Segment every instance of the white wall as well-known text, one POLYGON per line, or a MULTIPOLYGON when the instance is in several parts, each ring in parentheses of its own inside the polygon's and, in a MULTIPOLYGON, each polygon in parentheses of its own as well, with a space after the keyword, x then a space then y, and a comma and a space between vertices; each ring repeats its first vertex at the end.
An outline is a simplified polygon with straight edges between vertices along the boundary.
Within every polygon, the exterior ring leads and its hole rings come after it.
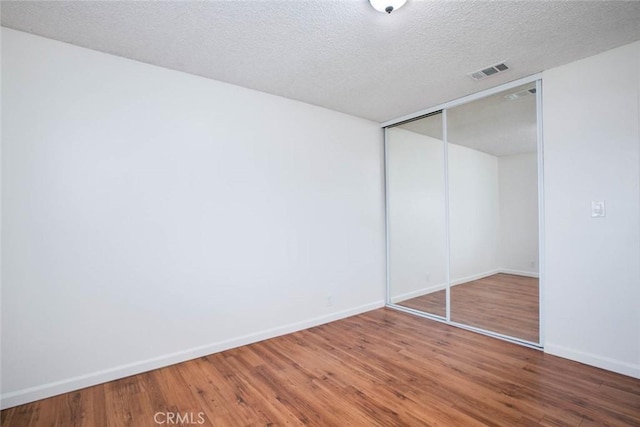
POLYGON ((466 282, 474 278, 495 272, 499 268, 498 259, 499 199, 498 188, 498 157, 455 144, 448 144, 449 192, 451 274, 451 283, 456 284, 466 282))
POLYGON ((384 250, 382 136, 378 124, 302 103, 132 61, 11 30, 2 29, 2 256, 2 403, 4 407, 143 371, 382 306, 384 298, 384 250))
POLYGON ((546 336, 545 348, 547 352, 640 378, 640 110, 640 41, 548 71, 543 74, 544 160, 545 194, 546 284, 545 288, 546 336), (593 200, 606 200, 606 218, 592 218, 590 209, 593 200))
POLYGON ((443 141, 424 135, 398 128, 392 128, 387 131, 387 159, 390 250, 389 254, 390 296, 393 303, 442 289, 446 284, 446 258, 445 233, 446 229, 444 171, 444 150, 443 141))
POLYGON ((538 162, 536 153, 524 153, 498 157, 499 193, 499 212, 498 263, 502 271, 516 274, 537 275, 539 262, 538 203, 538 176, 537 172, 538 162))

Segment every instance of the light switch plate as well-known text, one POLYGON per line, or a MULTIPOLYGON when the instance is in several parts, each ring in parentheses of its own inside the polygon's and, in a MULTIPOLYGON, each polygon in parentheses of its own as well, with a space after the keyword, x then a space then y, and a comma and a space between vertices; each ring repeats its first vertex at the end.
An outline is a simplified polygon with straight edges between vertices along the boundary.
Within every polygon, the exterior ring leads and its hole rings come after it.
POLYGON ((605 201, 592 201, 591 208, 591 216, 594 217, 604 217, 606 216, 605 205, 605 201))

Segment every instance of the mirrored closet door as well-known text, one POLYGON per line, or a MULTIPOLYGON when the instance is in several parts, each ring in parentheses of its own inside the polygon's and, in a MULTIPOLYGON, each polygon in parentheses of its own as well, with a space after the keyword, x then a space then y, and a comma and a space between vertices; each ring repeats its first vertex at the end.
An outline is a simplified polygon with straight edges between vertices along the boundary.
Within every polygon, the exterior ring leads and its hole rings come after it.
POLYGON ((388 129, 386 133, 388 217, 389 277, 389 295, 390 301, 403 307, 427 313, 444 319, 446 315, 446 285, 447 281, 445 183, 445 156, 443 136, 442 114, 439 112, 415 121, 388 129))
POLYGON ((461 102, 425 117, 386 128, 388 258, 388 301, 391 306, 504 338, 534 345, 540 344, 539 241, 539 160, 538 115, 539 81, 512 84, 503 90, 494 90, 469 102, 461 102))

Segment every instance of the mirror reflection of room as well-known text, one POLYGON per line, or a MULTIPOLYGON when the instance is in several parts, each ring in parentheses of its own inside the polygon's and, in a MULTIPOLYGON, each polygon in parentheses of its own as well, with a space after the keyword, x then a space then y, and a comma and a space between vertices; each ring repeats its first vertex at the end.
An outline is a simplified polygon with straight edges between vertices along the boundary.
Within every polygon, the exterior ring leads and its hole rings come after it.
POLYGON ((538 179, 537 132, 535 83, 531 83, 447 110, 449 192, 451 321, 535 343, 539 343, 538 222, 538 179))
POLYGON ((533 82, 446 110, 447 142, 445 149, 442 114, 436 114, 387 129, 388 242, 389 246, 389 296, 392 304, 447 320, 531 343, 539 343, 538 222, 538 171, 536 86, 533 82), (450 314, 447 318, 447 287, 449 291, 450 314))
POLYGON ((442 134, 442 114, 436 114, 387 130, 387 169, 389 236, 389 277, 391 302, 415 310, 444 318, 446 314, 446 286, 447 282, 446 255, 446 228, 444 146, 442 134), (420 132, 415 132, 411 126, 420 126, 420 132))

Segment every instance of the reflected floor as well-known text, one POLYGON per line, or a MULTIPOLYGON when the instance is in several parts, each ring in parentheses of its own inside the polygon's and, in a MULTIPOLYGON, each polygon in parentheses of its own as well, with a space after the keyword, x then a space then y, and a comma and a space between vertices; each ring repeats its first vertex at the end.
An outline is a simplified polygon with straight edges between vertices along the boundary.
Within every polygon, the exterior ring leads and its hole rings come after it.
MULTIPOLYGON (((509 274, 500 273, 485 278, 457 285, 451 288, 451 321, 468 325, 533 342, 539 342, 539 292, 538 279, 534 278, 509 274)), ((445 317, 445 290, 399 302, 398 305, 445 317)))
POLYGON ((445 318, 446 316, 446 290, 441 290, 428 294, 402 301, 397 303, 398 305, 445 318))

